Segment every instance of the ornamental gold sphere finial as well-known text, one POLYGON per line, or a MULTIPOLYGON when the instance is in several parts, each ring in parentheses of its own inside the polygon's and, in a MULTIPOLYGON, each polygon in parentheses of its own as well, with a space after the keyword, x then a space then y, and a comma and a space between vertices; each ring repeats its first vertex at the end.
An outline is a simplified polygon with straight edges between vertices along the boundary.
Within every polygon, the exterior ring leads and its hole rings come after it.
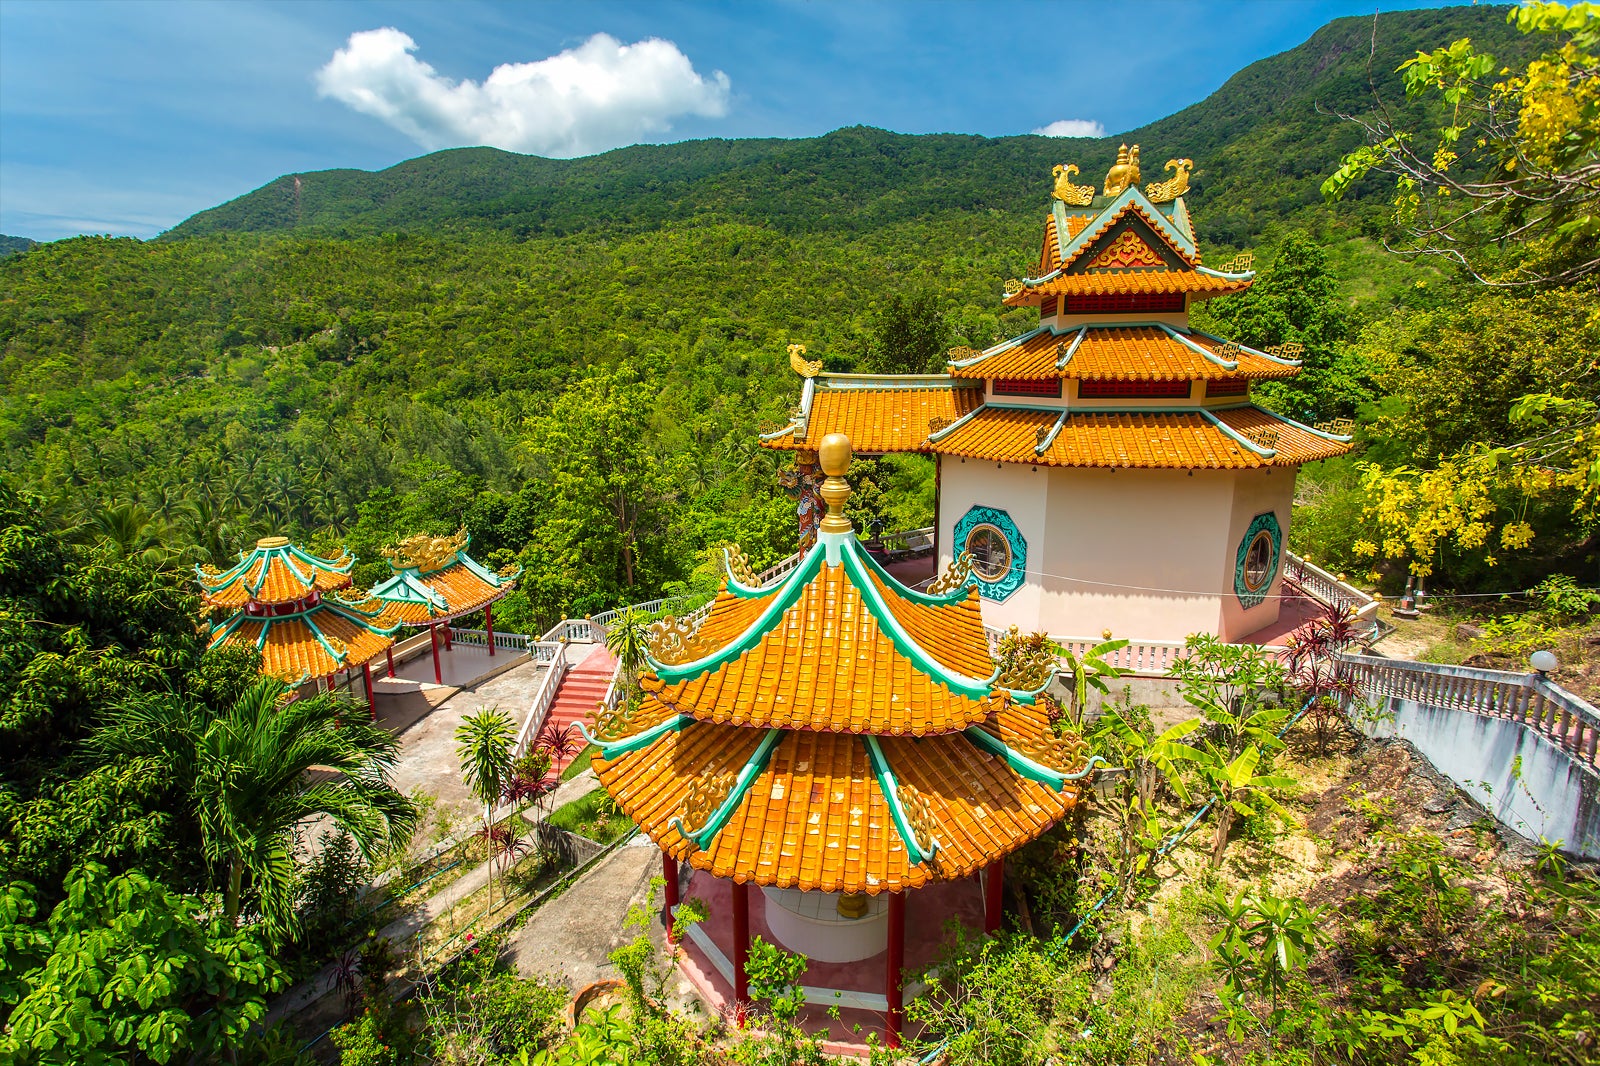
POLYGON ((827 504, 828 512, 818 527, 822 533, 851 533, 852 525, 843 513, 843 508, 852 491, 844 476, 847 472, 852 458, 852 445, 847 435, 834 432, 824 437, 818 449, 818 459, 821 469, 827 476, 818 492, 827 504))

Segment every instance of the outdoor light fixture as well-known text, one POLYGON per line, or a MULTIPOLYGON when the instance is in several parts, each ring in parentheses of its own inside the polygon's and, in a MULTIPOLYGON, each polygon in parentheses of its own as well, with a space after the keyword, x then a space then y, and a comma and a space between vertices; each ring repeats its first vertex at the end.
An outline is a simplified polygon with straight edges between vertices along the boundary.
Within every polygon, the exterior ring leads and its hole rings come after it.
POLYGON ((1554 653, 1548 650, 1541 650, 1533 653, 1530 657, 1530 665, 1542 675, 1547 675, 1557 669, 1559 664, 1557 658, 1554 653))

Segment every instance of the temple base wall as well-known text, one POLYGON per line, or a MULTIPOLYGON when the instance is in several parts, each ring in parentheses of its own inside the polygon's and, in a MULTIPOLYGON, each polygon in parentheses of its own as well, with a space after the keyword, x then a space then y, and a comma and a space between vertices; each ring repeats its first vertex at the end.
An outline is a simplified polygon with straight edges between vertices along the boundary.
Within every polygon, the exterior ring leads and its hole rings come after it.
POLYGON ((974 505, 1005 511, 1026 545, 1023 584, 1003 599, 984 598, 983 611, 987 624, 1070 637, 1097 637, 1109 628, 1115 636, 1139 640, 1181 642, 1192 633, 1207 632, 1233 642, 1277 621, 1284 544, 1287 540, 1295 477, 1293 469, 1225 471, 1058 469, 943 457, 938 523, 941 571, 961 549, 954 536, 955 527, 974 505), (1277 569, 1260 604, 1245 609, 1234 591, 1240 546, 1258 515, 1273 514, 1281 532, 1277 569))

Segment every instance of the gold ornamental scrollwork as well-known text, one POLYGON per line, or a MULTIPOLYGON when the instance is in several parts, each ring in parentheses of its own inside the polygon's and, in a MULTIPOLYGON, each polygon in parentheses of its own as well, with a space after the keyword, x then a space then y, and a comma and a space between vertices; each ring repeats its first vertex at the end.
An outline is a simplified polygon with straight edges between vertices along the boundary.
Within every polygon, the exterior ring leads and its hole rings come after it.
POLYGON ((1039 764, 1063 774, 1074 772, 1087 761, 1088 743, 1074 734, 1058 735, 1050 734, 1043 736, 1021 736, 1010 738, 1008 744, 1014 750, 1039 764))
POLYGON ((1021 292, 1024 287, 1022 282, 1018 279, 1012 278, 1005 281, 1003 287, 1005 294, 1009 296, 1014 295, 1021 292))
POLYGON ((1171 201, 1187 192, 1189 187, 1189 175, 1194 165, 1192 160, 1185 158, 1168 160, 1164 169, 1176 171, 1175 177, 1159 182, 1151 183, 1146 186, 1147 197, 1153 203, 1162 203, 1171 201))
POLYGON ((1043 447, 1054 429, 1054 423, 1044 423, 1035 428, 1036 447, 1043 447))
POLYGON ((926 855, 937 851, 938 842, 935 831, 936 825, 928 799, 912 783, 901 780, 896 789, 907 824, 912 832, 917 848, 926 855))
POLYGON ((1348 418, 1339 418, 1317 423, 1314 428, 1321 432, 1339 436, 1348 436, 1353 434, 1354 426, 1353 420, 1348 418))
POLYGON ((1054 178, 1053 197, 1070 206, 1089 206, 1094 198, 1095 191, 1092 185, 1077 185, 1072 182, 1071 178, 1079 173, 1079 168, 1074 164, 1057 165, 1051 170, 1054 178))
POLYGON ((703 832, 713 816, 732 792, 737 776, 733 770, 724 769, 719 771, 705 771, 691 782, 685 799, 681 818, 687 837, 703 832))
POLYGON ((730 544, 724 547, 729 574, 739 583, 747 587, 755 587, 758 583, 758 579, 748 558, 736 544, 730 544))
POLYGON ((624 703, 619 703, 616 707, 608 708, 599 701, 593 719, 592 731, 595 738, 604 741, 617 740, 629 735, 628 724, 631 716, 624 703))
POLYGON ((648 627, 647 632, 652 657, 664 665, 676 665, 695 661, 705 657, 717 650, 717 645, 699 634, 699 625, 690 619, 668 616, 648 627))
POLYGON ((1305 355, 1305 345, 1300 342, 1285 342, 1263 349, 1267 354, 1281 359, 1292 360, 1299 360, 1305 355))
POLYGON ((1217 268, 1221 273, 1230 274, 1240 274, 1249 272, 1253 270, 1254 256, 1249 252, 1241 252, 1236 255, 1217 268))
POLYGON ((947 417, 935 415, 928 419, 929 435, 937 433, 947 428, 953 423, 953 419, 947 417))
POLYGON ((978 357, 982 353, 977 350, 967 346, 957 346, 949 349, 947 353, 948 362, 954 363, 961 362, 978 357))
POLYGON ((930 595, 942 595, 966 586, 971 582, 973 559, 969 552, 963 551, 951 561, 943 573, 928 586, 927 590, 930 595))
POLYGON ((1279 440, 1279 433, 1276 429, 1268 428, 1262 428, 1246 432, 1246 437, 1258 446, 1269 450, 1275 448, 1279 440))
POLYGON ((1003 669, 997 682, 1003 688, 1024 692, 1031 692, 1044 686, 1056 672, 1058 662, 1054 654, 1048 649, 1040 648, 1027 651, 1017 656, 1013 662, 1003 669))

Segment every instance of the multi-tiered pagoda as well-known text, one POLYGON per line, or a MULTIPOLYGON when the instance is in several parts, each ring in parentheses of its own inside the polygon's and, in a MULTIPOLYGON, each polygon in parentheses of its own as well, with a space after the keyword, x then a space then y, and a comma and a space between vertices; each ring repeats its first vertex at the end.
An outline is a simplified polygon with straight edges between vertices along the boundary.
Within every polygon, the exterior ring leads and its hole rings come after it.
POLYGON ((224 572, 206 564, 196 568, 202 597, 213 619, 209 631, 211 647, 232 643, 247 643, 261 652, 262 672, 296 686, 326 678, 331 690, 334 674, 360 667, 363 672, 369 708, 375 715, 370 660, 391 648, 401 623, 386 616, 383 604, 350 588, 354 558, 347 554, 331 560, 315 556, 280 536, 260 539, 252 551, 240 554, 240 562, 224 572))
POLYGON ((940 564, 970 552, 990 623, 1074 638, 1107 630, 1138 640, 1179 641, 1198 631, 1238 640, 1277 621, 1279 578, 1298 466, 1349 451, 1351 438, 1270 413, 1251 403, 1251 383, 1299 374, 1298 344, 1258 350, 1194 329, 1187 314, 1195 301, 1246 291, 1255 279, 1246 256, 1215 269, 1203 265, 1185 199, 1191 162, 1172 159, 1169 179, 1139 187, 1138 149, 1124 150, 1101 190, 1072 183, 1077 167, 1059 167, 1035 275, 1005 284, 1005 305, 1038 307, 1038 327, 983 351, 952 349, 946 374, 916 376, 827 374, 795 352, 791 359, 805 382, 792 424, 762 438, 765 446, 796 451, 796 484, 813 485, 816 442, 833 431, 849 433, 859 453, 923 452, 938 462, 937 547, 940 564))
POLYGON ((908 905, 911 892, 983 874, 985 925, 999 926, 1001 858, 1037 836, 1068 812, 1087 769, 1081 740, 1055 732, 1042 692, 1055 672, 1048 658, 1011 666, 1005 675, 990 654, 975 586, 959 567, 925 594, 903 587, 864 550, 843 513, 851 442, 837 433, 818 443, 828 513, 808 554, 776 584, 760 588, 734 552, 729 577, 699 625, 669 619, 655 629, 637 707, 602 716, 591 739, 598 747, 593 769, 620 806, 664 851, 669 915, 678 898, 680 862, 693 870, 689 891, 711 902, 710 920, 690 936, 729 986, 719 998, 746 1000, 745 960, 753 927, 749 888, 761 888, 760 932, 813 960, 808 984, 827 984, 820 967, 846 982, 881 972, 883 993, 824 986, 820 999, 886 1014, 891 1040, 899 1039, 908 906, 916 929, 936 935, 950 913, 947 897, 908 905))
POLYGON ((450 621, 482 611, 485 621, 487 651, 490 657, 496 655, 492 605, 513 590, 522 568, 513 566, 495 573, 467 554, 471 538, 464 528, 451 538, 416 534, 385 553, 393 575, 373 588, 372 597, 385 606, 388 616, 410 626, 428 628, 436 682, 444 683, 439 652, 441 631, 447 649, 452 639, 450 621))

